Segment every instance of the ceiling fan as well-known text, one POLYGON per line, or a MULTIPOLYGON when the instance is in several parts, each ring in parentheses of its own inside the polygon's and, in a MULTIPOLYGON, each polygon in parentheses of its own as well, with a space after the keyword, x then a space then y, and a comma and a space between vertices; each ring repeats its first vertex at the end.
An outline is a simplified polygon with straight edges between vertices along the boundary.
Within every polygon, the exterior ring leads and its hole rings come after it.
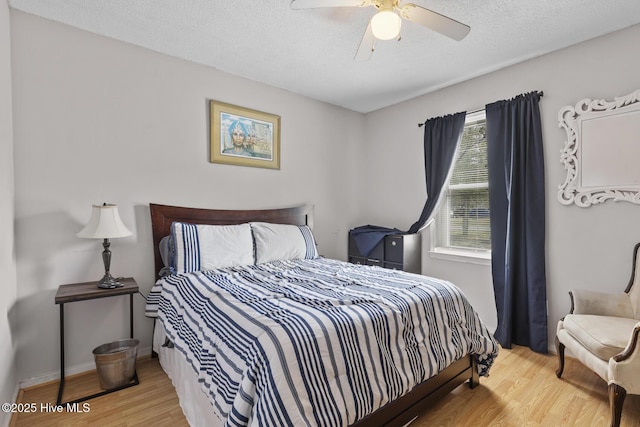
POLYGON ((374 6, 378 11, 371 19, 363 36, 355 56, 356 61, 369 59, 373 51, 377 40, 388 40, 395 39, 400 40, 400 31, 402 18, 426 27, 438 32, 457 41, 461 40, 470 32, 470 27, 455 20, 412 3, 400 4, 400 0, 291 0, 291 9, 304 9, 334 7, 359 7, 374 6))

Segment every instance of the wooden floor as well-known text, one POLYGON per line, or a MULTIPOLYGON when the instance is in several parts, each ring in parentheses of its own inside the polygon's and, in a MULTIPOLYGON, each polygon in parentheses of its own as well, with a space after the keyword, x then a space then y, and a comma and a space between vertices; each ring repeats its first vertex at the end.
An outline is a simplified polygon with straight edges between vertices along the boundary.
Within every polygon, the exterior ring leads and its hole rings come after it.
MULTIPOLYGON (((557 356, 534 353, 525 347, 515 347, 511 350, 501 349, 488 378, 481 377, 479 386, 472 390, 465 384, 459 387, 411 424, 411 427, 462 426, 539 426, 543 427, 570 426, 610 426, 610 420, 607 385, 603 380, 576 360, 567 358, 561 380, 554 375, 558 365, 557 356)), ((640 427, 640 396, 628 395, 624 404, 621 427, 640 427)))
MULTIPOLYGON (((481 378, 480 385, 471 391, 466 384, 459 387, 412 423, 411 427, 461 426, 609 426, 609 410, 606 383, 578 362, 568 358, 562 380, 555 377, 556 356, 536 354, 523 347, 517 347, 512 350, 502 350, 488 378, 481 378)), ((171 382, 162 371, 156 359, 145 358, 138 360, 139 385, 87 401, 89 412, 56 414, 42 411, 40 405, 54 404, 57 394, 57 382, 31 388, 20 393, 19 402, 37 405, 37 412, 14 414, 11 426, 177 426, 187 426, 171 382)), ((95 374, 85 374, 67 378, 64 401, 99 391, 98 381, 95 374)), ((622 420, 622 427, 640 426, 640 396, 629 395, 625 401, 622 420)))
MULTIPOLYGON (((188 425, 178 402, 177 396, 170 380, 162 370, 157 359, 146 357, 137 360, 137 372, 141 384, 87 401, 89 412, 72 412, 54 413, 41 410, 41 405, 55 405, 58 389, 58 381, 29 388, 19 393, 18 401, 27 404, 35 404, 37 408, 36 412, 14 414, 10 426, 40 427, 57 426, 89 426, 110 427, 141 426, 172 426, 179 427, 188 425)), ((81 374, 65 378, 64 402, 96 393, 101 391, 97 375, 94 371, 88 374, 81 374)), ((83 409, 82 402, 78 406, 83 409)))

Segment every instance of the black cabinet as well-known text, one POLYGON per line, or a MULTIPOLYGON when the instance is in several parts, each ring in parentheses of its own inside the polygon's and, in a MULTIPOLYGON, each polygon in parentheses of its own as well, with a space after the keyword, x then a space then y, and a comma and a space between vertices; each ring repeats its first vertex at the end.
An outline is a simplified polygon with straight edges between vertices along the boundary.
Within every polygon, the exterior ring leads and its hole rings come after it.
POLYGON ((373 265, 377 265, 386 268, 395 269, 420 274, 421 272, 421 243, 420 234, 398 234, 388 235, 366 256, 360 253, 353 236, 349 233, 348 258, 349 262, 356 264, 373 265))

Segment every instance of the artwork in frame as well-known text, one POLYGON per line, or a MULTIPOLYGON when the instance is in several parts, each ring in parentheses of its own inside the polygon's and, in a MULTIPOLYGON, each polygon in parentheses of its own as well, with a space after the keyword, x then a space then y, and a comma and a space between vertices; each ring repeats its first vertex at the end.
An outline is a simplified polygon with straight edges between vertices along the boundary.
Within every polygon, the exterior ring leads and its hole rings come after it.
POLYGON ((210 150, 210 162, 237 165, 276 169, 280 169, 280 116, 211 100, 210 105, 210 135, 211 139, 210 150))

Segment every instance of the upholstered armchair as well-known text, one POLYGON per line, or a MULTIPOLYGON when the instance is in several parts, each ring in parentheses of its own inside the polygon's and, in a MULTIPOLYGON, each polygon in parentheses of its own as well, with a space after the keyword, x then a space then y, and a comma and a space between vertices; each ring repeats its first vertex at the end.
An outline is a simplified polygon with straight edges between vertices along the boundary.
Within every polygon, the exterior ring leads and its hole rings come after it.
POLYGON ((565 348, 582 363, 601 377, 608 385, 611 414, 611 426, 620 426, 623 405, 626 394, 640 394, 640 345, 638 338, 640 331, 640 284, 636 284, 640 279, 640 261, 638 257, 639 242, 634 248, 632 273, 630 281, 624 293, 615 294, 580 290, 573 290, 569 293, 572 301, 571 313, 560 320, 557 327, 556 344, 560 366, 556 372, 558 379, 562 375, 564 367, 564 356, 565 348))

